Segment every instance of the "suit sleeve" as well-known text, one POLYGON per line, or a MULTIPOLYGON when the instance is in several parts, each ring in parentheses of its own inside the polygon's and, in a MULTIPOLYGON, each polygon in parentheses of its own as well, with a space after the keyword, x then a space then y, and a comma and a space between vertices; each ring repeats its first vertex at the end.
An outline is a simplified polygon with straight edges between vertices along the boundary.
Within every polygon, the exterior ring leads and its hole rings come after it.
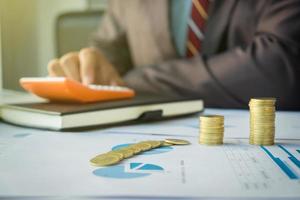
POLYGON ((90 45, 99 49, 100 49, 103 54, 109 59, 112 64, 116 67, 120 74, 125 74, 132 66, 131 58, 126 36, 126 32, 124 18, 123 16, 125 11, 122 8, 122 4, 121 0, 109 0, 108 3, 108 8, 101 21, 98 30, 93 34, 91 38, 90 45))
POLYGON ((219 107, 246 108, 250 98, 255 97, 278 97, 278 107, 285 109, 300 109, 300 76, 299 65, 300 57, 299 53, 300 45, 300 20, 300 0, 288 1, 271 1, 259 19, 256 34, 250 44, 244 47, 240 46, 207 58, 200 56, 190 59, 185 59, 170 61, 153 66, 133 71, 127 74, 125 79, 128 85, 139 91, 146 91, 156 93, 161 93, 178 96, 189 96, 200 97, 204 99, 207 106, 219 107))

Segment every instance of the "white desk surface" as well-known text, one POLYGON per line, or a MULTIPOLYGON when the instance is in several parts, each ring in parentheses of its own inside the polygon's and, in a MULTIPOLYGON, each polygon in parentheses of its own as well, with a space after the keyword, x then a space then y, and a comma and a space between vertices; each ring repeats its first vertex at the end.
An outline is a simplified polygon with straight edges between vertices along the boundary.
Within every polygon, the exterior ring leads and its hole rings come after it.
POLYGON ((296 199, 300 199, 300 112, 276 112, 276 145, 269 147, 254 146, 248 144, 249 127, 248 111, 242 110, 207 109, 204 114, 220 114, 225 116, 225 144, 220 146, 207 146, 198 144, 199 120, 197 115, 168 121, 110 128, 75 133, 71 132, 57 132, 26 128, 0 123, 0 200, 12 196, 17 198, 26 197, 36 199, 49 199, 55 197, 54 199, 92 199, 96 196, 111 199, 141 199, 164 198, 168 199, 181 198, 207 198, 230 199, 234 197, 241 199, 256 198, 273 199, 274 197, 296 199), (116 166, 103 168, 99 167, 94 167, 89 164, 89 159, 96 155, 110 150, 116 145, 132 143, 149 139, 161 140, 165 138, 180 138, 189 140, 193 144, 186 146, 175 146, 171 148, 159 149, 149 153, 140 155, 122 162, 116 166))

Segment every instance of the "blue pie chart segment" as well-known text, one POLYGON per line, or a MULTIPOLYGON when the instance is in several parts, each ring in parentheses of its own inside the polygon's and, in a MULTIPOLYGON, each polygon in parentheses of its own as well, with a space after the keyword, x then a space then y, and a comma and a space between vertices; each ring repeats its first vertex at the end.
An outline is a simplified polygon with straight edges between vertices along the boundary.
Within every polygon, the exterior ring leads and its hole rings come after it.
MULTIPOLYGON (((166 147, 161 147, 148 151, 141 153, 144 155, 149 155, 156 154, 165 153, 170 151, 173 150, 173 147, 169 146, 164 146, 166 147)), ((129 143, 125 144, 121 144, 113 147, 112 150, 117 150, 125 147, 129 147, 127 146, 134 144, 132 143, 129 143)))
POLYGON ((131 173, 125 172, 125 167, 121 165, 116 165, 118 166, 113 166, 105 168, 100 168, 93 171, 93 174, 97 176, 109 178, 124 179, 131 179, 136 178, 143 177, 151 175, 151 173, 131 173))
POLYGON ((165 170, 161 167, 157 165, 151 164, 135 163, 130 163, 130 169, 138 170, 143 171, 162 171, 165 170))
POLYGON ((144 163, 128 163, 130 170, 126 172, 125 166, 123 165, 112 166, 104 168, 100 168, 93 171, 93 174, 100 177, 112 178, 121 179, 130 179, 148 176, 156 172, 162 172, 164 169, 160 166, 154 164, 144 163))

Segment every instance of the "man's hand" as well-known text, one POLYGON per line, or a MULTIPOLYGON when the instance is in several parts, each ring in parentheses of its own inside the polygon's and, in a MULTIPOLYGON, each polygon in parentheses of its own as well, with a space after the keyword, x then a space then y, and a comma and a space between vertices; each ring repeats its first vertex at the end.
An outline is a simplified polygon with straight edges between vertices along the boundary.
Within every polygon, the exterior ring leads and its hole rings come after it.
POLYGON ((49 76, 54 77, 67 77, 74 80, 81 82, 86 85, 91 84, 114 85, 125 85, 119 74, 113 66, 103 55, 100 51, 95 48, 85 48, 78 52, 72 52, 65 55, 59 59, 55 59, 49 62, 48 66, 48 70, 49 76))

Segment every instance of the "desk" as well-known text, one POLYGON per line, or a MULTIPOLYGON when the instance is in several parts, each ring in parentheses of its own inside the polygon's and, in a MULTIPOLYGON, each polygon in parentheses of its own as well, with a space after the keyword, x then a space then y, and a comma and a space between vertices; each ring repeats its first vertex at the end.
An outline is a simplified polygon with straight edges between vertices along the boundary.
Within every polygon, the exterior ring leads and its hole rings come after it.
POLYGON ((206 146, 198 144, 198 115, 168 121, 87 131, 78 133, 45 131, 35 129, 23 128, 1 123, 0 128, 0 197, 11 196, 61 196, 65 197, 72 196, 86 197, 129 198, 186 198, 211 197, 224 198, 241 197, 246 198, 251 197, 264 198, 262 197, 300 198, 300 165, 296 165, 300 158, 300 112, 277 112, 276 129, 276 146, 266 147, 248 145, 248 111, 234 110, 206 109, 205 114, 221 114, 225 116, 225 144, 220 146, 206 146), (148 154, 143 154, 123 162, 119 165, 105 168, 94 167, 89 164, 89 159, 96 155, 110 150, 117 145, 131 143, 150 139, 161 140, 165 138, 180 138, 189 140, 193 144, 186 146, 177 146, 157 150, 148 154), (284 169, 283 165, 289 169, 291 174, 284 169), (282 161, 281 165, 276 160, 282 161))

